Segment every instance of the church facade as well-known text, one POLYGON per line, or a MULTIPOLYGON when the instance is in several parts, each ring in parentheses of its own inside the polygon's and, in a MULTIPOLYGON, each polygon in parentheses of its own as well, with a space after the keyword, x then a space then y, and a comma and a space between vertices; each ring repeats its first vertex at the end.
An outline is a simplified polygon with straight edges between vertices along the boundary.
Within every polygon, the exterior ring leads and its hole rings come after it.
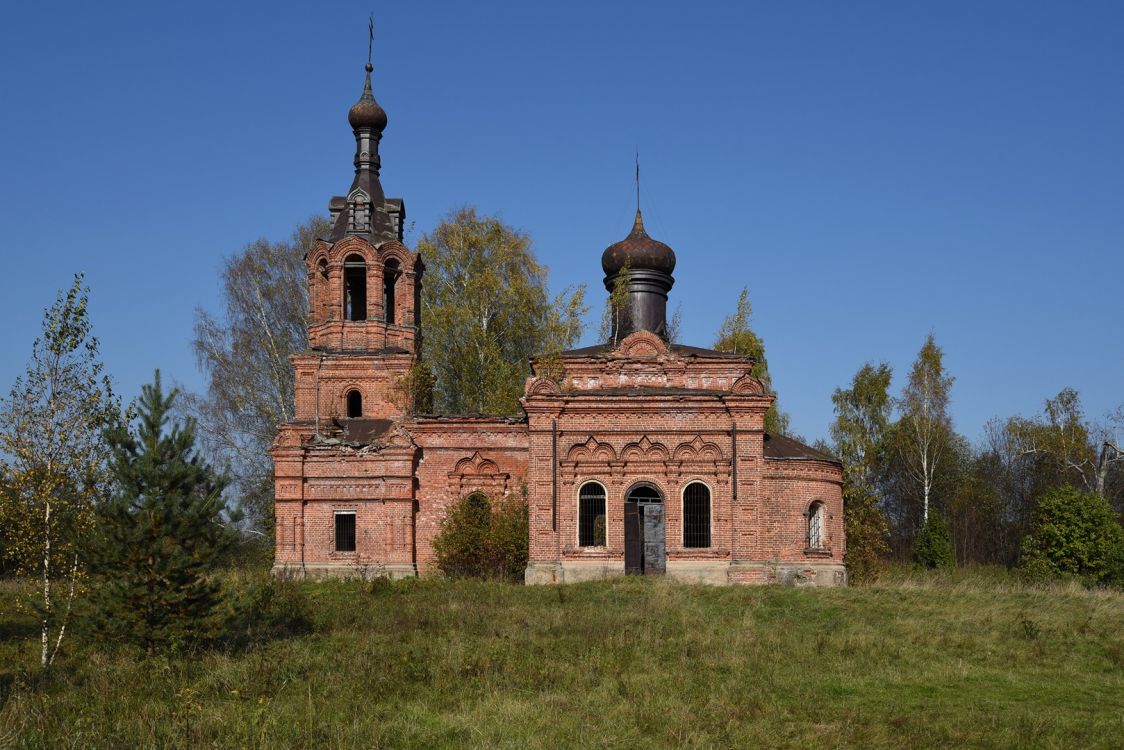
POLYGON ((309 350, 291 358, 295 373, 296 419, 281 426, 270 452, 275 464, 276 570, 305 575, 416 575, 435 572, 434 540, 450 505, 473 492, 526 498, 530 528, 527 583, 562 583, 629 574, 659 575, 710 583, 780 582, 839 586, 846 583, 841 463, 790 438, 765 433, 765 414, 774 398, 752 374, 750 358, 667 341, 666 304, 676 260, 673 249, 647 235, 639 210, 631 233, 602 252, 602 268, 607 291, 623 276, 628 298, 614 324, 612 343, 565 352, 548 377, 532 360, 519 418, 414 415, 401 384, 423 345, 424 322, 420 315, 425 260, 403 244, 405 204, 382 193, 379 145, 388 117, 373 97, 369 64, 363 94, 347 115, 356 141, 355 176, 348 194, 330 199, 330 236, 317 240, 307 252, 310 309, 309 350))

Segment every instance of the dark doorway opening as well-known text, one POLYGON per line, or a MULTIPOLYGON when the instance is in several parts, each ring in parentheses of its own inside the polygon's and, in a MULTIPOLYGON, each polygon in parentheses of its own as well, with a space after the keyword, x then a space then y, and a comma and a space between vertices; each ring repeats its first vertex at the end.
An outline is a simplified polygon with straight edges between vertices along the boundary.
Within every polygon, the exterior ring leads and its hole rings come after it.
POLYGON ((663 575, 666 570, 664 507, 663 496, 657 488, 645 483, 634 486, 627 494, 625 500, 625 563, 626 575, 663 575))

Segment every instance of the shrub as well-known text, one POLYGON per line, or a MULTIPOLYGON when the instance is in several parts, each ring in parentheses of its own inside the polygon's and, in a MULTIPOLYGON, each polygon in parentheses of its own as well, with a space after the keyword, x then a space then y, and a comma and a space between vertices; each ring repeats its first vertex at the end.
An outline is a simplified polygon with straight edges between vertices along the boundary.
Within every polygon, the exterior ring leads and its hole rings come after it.
POLYGON ((1030 533, 1023 539, 1020 566, 1028 577, 1035 579, 1071 577, 1090 583, 1124 584, 1124 530, 1107 501, 1099 495, 1081 492, 1067 485, 1048 492, 1040 497, 1031 514, 1030 533))
POLYGON ((883 566, 882 557, 890 550, 887 540, 889 526, 884 513, 878 506, 876 496, 859 488, 844 489, 844 515, 846 546, 845 561, 849 581, 857 583, 872 580, 883 566))
POLYGON ((273 639, 311 632, 313 623, 311 605, 302 587, 296 581, 267 574, 262 574, 250 580, 233 597, 233 610, 227 623, 223 640, 228 644, 240 647, 247 647, 273 639))
POLYGON ((467 496, 452 506, 434 543, 438 568, 444 575, 454 578, 476 578, 513 581, 521 580, 528 558, 529 531, 527 506, 524 497, 512 497, 494 502, 478 491, 467 496))
POLYGON ((912 559, 917 564, 930 569, 955 568, 955 555, 950 532, 942 514, 933 511, 929 516, 927 521, 914 541, 912 549, 912 559))

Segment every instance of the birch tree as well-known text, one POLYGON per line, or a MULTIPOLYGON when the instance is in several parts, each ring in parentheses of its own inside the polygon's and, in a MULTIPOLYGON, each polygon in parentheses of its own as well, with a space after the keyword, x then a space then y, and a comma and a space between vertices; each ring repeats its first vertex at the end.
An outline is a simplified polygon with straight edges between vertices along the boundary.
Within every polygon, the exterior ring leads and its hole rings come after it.
POLYGON ((15 562, 17 573, 30 583, 30 592, 21 603, 35 613, 39 622, 41 667, 50 667, 59 653, 84 574, 79 554, 79 541, 91 531, 95 501, 105 494, 107 447, 102 433, 120 419, 120 407, 100 359, 97 339, 92 336, 88 312, 89 291, 79 274, 67 292, 60 292, 54 304, 44 312, 42 334, 33 343, 31 359, 25 374, 17 378, 7 398, 0 401, 0 474, 5 484, 0 496, 0 515, 8 536, 6 551, 15 562))
POLYGON ((307 349, 308 283, 304 255, 317 237, 326 236, 330 228, 325 218, 317 216, 298 226, 287 241, 273 242, 259 238, 225 261, 220 273, 222 309, 219 313, 196 309, 193 349, 208 386, 203 394, 185 395, 181 403, 185 412, 197 420, 202 446, 217 465, 229 467, 238 501, 253 520, 269 528, 273 501, 273 467, 267 451, 276 435, 277 426, 294 419, 294 374, 288 356, 307 349))
POLYGON ((548 269, 536 260, 530 238, 493 217, 482 217, 470 206, 451 212, 435 229, 420 240, 417 248, 426 266, 422 303, 424 343, 421 363, 432 373, 434 410, 445 413, 517 414, 531 356, 554 357, 576 343, 581 334, 585 287, 567 288, 551 299, 547 289, 548 269))
POLYGON ((1043 416, 1034 418, 1011 417, 1007 422, 1007 431, 1018 454, 1030 464, 1041 489, 1058 487, 1068 482, 1087 492, 1092 492, 1106 498, 1115 493, 1110 492, 1110 479, 1124 471, 1124 456, 1118 435, 1124 430, 1124 405, 1102 422, 1095 423, 1086 419, 1078 391, 1064 387, 1055 398, 1046 400, 1043 416))
POLYGON ((901 415, 898 425, 898 449, 909 477, 916 485, 922 501, 922 525, 928 522, 930 506, 937 473, 943 469, 952 436, 952 426, 948 411, 951 388, 954 378, 946 373, 943 366, 943 353, 930 333, 912 367, 907 384, 897 402, 901 415))

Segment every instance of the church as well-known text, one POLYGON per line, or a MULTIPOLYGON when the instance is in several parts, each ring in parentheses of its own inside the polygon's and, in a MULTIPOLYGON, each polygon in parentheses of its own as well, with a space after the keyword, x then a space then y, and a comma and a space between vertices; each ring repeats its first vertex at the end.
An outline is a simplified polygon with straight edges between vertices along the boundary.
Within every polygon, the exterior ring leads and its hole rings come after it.
POLYGON ((846 585, 841 463, 786 436, 765 433, 765 414, 775 398, 750 374, 754 362, 748 357, 668 342, 666 308, 677 260, 673 249, 647 235, 639 209, 629 236, 608 245, 601 256, 604 286, 611 291, 622 277, 628 294, 610 343, 565 352, 547 376, 532 359, 519 418, 412 414, 400 386, 424 343, 424 321, 420 313, 425 260, 403 243, 405 203, 383 194, 379 148, 388 117, 373 95, 369 63, 362 95, 347 115, 355 139, 354 178, 346 195, 329 199, 330 234, 315 241, 306 254, 310 307, 307 351, 290 357, 295 373, 296 419, 281 426, 270 452, 275 464, 276 571, 316 577, 359 575, 413 576, 436 572, 434 544, 449 506, 470 493, 525 496, 529 514, 528 584, 574 582, 620 575, 659 575, 712 584, 773 582, 830 586, 846 585))

